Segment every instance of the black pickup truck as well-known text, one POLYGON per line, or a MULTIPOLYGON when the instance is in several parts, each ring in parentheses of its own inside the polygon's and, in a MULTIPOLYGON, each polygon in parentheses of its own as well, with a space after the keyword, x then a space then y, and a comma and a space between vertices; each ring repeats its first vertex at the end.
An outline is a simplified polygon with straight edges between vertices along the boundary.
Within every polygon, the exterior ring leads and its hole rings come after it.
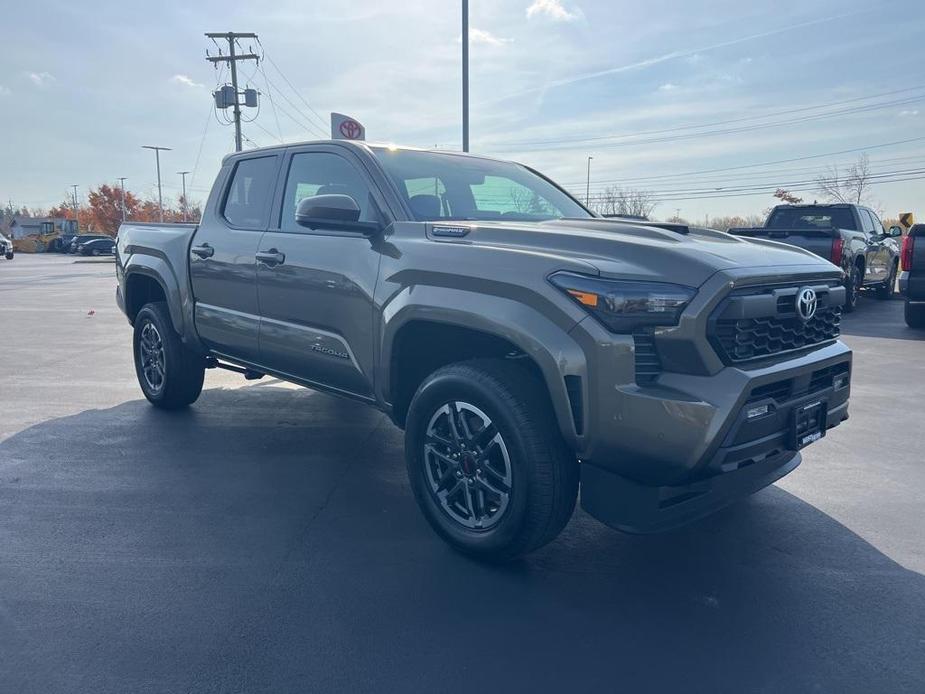
POLYGON ((847 297, 844 309, 849 312, 855 308, 861 289, 873 289, 879 299, 890 299, 893 293, 898 271, 900 250, 897 238, 902 235, 901 229, 895 226, 886 231, 877 214, 869 208, 853 204, 814 204, 810 205, 780 205, 772 208, 764 227, 728 229, 729 233, 738 236, 776 240, 808 250, 832 262, 844 271, 847 297))
POLYGON ((901 272, 899 282, 900 292, 905 298, 905 319, 908 326, 915 328, 925 328, 925 224, 916 224, 911 229, 908 235, 903 238, 901 254, 901 272))

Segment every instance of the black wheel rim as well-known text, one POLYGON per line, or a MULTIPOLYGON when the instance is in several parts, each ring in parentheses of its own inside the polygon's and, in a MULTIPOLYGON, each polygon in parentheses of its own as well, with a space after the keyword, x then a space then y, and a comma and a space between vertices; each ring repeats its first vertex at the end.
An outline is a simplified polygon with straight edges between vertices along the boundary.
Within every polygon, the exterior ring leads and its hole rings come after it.
POLYGON ((165 376, 165 353, 163 341, 156 327, 151 321, 147 321, 141 329, 138 348, 142 374, 148 388, 155 394, 160 392, 164 386, 165 376))
POLYGON ((509 506, 513 479, 513 471, 507 447, 497 427, 484 412, 470 403, 454 401, 443 405, 432 415, 425 434, 424 451, 425 477, 432 495, 443 512, 455 522, 470 530, 485 531, 495 526, 503 517, 509 506))

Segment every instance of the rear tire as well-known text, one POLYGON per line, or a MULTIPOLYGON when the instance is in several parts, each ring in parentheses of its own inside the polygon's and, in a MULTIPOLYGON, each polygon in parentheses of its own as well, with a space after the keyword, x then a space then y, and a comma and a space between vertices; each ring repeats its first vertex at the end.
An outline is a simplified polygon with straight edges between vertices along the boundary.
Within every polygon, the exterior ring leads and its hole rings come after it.
POLYGON ((893 262, 889 275, 883 286, 879 287, 876 292, 876 296, 878 299, 885 300, 891 299, 894 293, 896 280, 898 269, 898 262, 893 262))
POLYGON ((844 310, 847 314, 853 312, 857 306, 860 293, 862 279, 860 270, 856 264, 853 264, 849 272, 844 281, 844 285, 846 290, 846 300, 844 306, 844 310))
POLYGON ((407 417, 405 447, 409 479, 418 504, 434 531, 457 550, 485 561, 507 561, 536 549, 553 540, 567 523, 575 507, 579 481, 578 462, 561 437, 544 385, 523 366, 503 359, 482 359, 445 366, 426 378, 412 400, 407 417))
POLYGON ((909 327, 918 329, 925 328, 925 304, 912 304, 908 300, 905 302, 904 313, 905 321, 909 327))
POLYGON ((136 375, 145 397, 156 407, 167 410, 179 409, 193 403, 199 396, 203 386, 205 366, 204 358, 183 345, 178 334, 174 331, 166 302, 148 303, 140 310, 134 321, 133 347, 136 375))

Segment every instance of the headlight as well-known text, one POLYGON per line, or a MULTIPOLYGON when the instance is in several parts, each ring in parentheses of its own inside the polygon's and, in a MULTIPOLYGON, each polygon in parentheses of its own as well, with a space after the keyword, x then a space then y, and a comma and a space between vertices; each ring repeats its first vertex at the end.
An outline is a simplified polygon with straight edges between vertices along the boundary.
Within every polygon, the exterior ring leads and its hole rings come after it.
POLYGON ((681 314, 696 293, 695 289, 680 285, 656 282, 610 280, 562 272, 550 276, 551 283, 560 288, 611 331, 617 333, 631 333, 638 328, 648 326, 673 326, 678 324, 681 314))

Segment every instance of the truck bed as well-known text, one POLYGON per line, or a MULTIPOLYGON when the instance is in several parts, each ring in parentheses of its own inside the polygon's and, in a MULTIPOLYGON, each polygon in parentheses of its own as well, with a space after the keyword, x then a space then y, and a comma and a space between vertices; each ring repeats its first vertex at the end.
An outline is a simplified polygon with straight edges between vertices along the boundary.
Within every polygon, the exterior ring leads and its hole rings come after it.
POLYGON ((776 241, 799 247, 809 251, 827 260, 831 257, 832 241, 842 235, 842 231, 836 228, 824 228, 812 229, 802 228, 780 229, 771 229, 764 227, 753 227, 751 228, 731 228, 727 231, 732 235, 750 238, 759 238, 776 241))

